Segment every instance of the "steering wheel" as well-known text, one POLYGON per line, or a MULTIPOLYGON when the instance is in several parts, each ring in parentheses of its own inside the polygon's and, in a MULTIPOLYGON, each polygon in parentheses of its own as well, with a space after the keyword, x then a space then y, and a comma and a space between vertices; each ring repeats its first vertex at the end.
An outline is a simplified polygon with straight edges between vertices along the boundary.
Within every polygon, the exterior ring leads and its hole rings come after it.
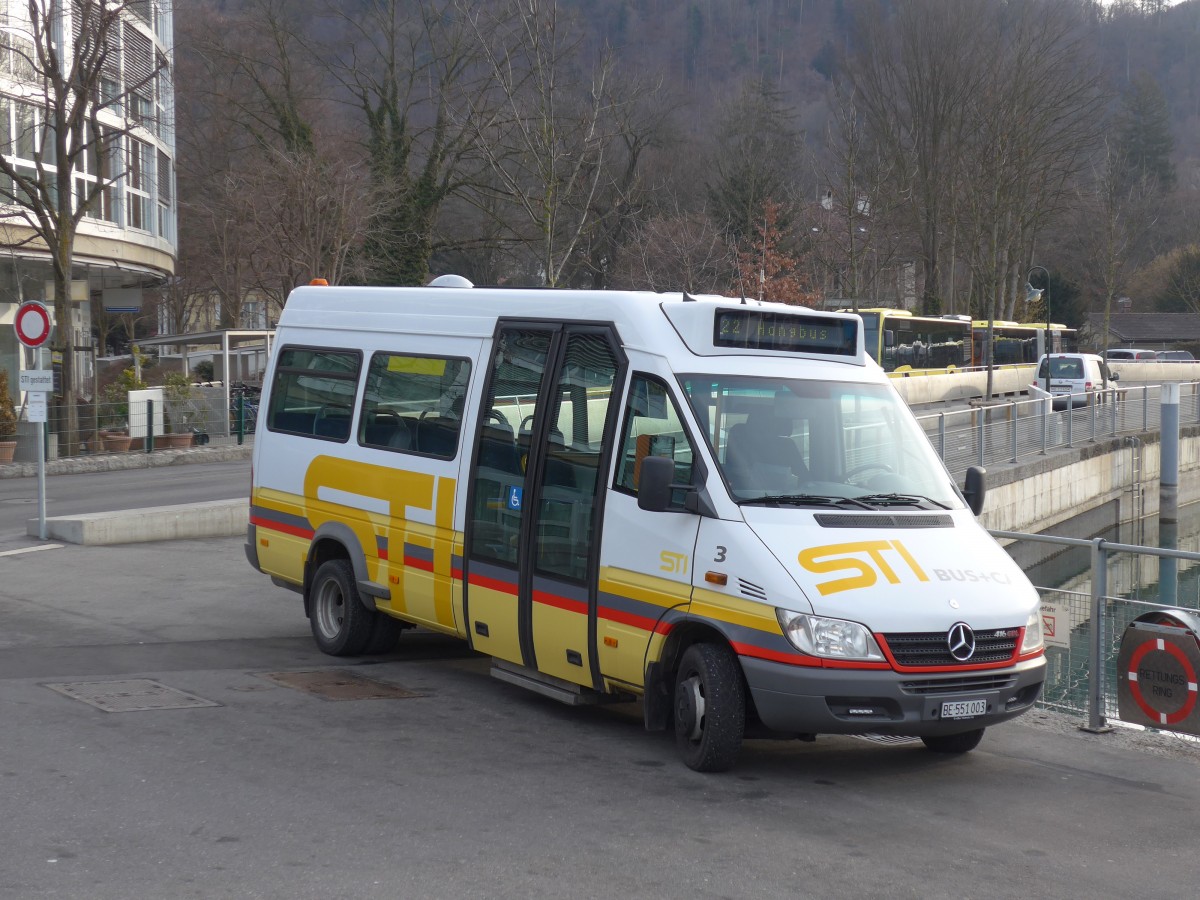
POLYGON ((891 473, 894 471, 890 465, 877 462, 873 462, 858 466, 847 472, 846 477, 847 481, 853 481, 860 476, 868 472, 876 470, 887 473, 891 473))

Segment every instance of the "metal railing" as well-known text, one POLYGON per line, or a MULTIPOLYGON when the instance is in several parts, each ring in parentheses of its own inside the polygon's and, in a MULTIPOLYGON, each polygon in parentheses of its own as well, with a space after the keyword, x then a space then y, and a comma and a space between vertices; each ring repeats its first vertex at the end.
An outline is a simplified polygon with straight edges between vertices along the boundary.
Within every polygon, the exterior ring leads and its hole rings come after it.
MULTIPOLYGON (((960 481, 967 467, 974 465, 985 467, 1030 459, 1056 448, 1070 447, 1107 438, 1156 430, 1160 427, 1161 385, 1145 385, 1133 388, 1119 388, 1088 394, 1071 395, 1071 403, 1080 405, 1058 410, 1052 408, 1054 403, 1066 404, 1066 398, 1014 400, 996 403, 983 403, 970 407, 917 416, 918 422, 954 477, 960 481)), ((1180 425, 1200 422, 1200 382, 1181 383, 1180 425)))
MULTIPOLYGON (((1048 604, 1055 609, 1055 633, 1046 635, 1047 678, 1039 706, 1088 716, 1087 730, 1104 731, 1109 720, 1119 720, 1116 697, 1117 677, 1116 664, 1123 632, 1134 619, 1148 611, 1174 609, 1200 610, 1200 593, 1191 598, 1180 597, 1173 606, 1109 593, 1111 581, 1119 582, 1125 593, 1138 593, 1140 588, 1151 585, 1156 574, 1145 566, 1155 558, 1200 563, 1199 552, 1116 543, 1100 538, 1090 540, 995 530, 989 532, 998 539, 1056 545, 1066 548, 1088 548, 1090 559, 1087 574, 1072 588, 1036 586, 1042 597, 1044 621, 1048 604), (1122 568, 1117 566, 1113 554, 1131 554, 1136 564, 1122 568)), ((1165 576, 1176 577, 1171 569, 1165 576)))
POLYGON ((256 389, 231 390, 232 397, 227 407, 224 389, 194 387, 184 396, 147 398, 135 392, 120 401, 82 402, 77 406, 78 428, 75 442, 69 446, 58 438, 64 429, 54 418, 58 410, 52 409, 48 440, 41 424, 28 422, 22 414, 18 423, 16 462, 31 462, 37 458, 39 440, 45 440, 49 456, 58 458, 111 453, 147 452, 196 446, 241 444, 253 437, 258 410, 258 395, 256 389))

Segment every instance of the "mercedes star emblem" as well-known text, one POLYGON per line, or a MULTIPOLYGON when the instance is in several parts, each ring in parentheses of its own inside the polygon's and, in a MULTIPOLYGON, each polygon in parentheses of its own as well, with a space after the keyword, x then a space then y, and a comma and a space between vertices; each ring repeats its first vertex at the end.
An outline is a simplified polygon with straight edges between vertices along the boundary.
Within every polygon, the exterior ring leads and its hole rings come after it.
POLYGON ((972 630, 967 624, 960 622, 952 625, 947 634, 947 645, 950 653, 954 659, 960 662, 965 662, 971 659, 976 649, 975 636, 972 630))

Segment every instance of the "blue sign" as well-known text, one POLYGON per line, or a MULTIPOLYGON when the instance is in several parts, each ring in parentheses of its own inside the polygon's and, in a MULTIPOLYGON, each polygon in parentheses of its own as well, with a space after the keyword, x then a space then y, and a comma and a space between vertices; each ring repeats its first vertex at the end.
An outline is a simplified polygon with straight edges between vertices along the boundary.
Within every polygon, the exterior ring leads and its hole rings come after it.
POLYGON ((510 510, 519 511, 522 505, 523 486, 509 486, 508 490, 507 505, 510 510))

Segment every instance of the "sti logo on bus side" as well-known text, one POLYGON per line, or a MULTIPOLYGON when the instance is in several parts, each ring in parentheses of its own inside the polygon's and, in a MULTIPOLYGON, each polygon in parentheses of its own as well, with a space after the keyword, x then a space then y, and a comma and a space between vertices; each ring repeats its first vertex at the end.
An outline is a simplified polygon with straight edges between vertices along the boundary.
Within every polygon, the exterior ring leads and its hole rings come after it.
POLYGON ((803 568, 815 574, 825 574, 835 572, 851 572, 855 574, 818 583, 817 588, 821 596, 874 586, 881 575, 891 584, 900 584, 901 578, 888 560, 889 556, 898 556, 917 581, 926 582, 931 580, 899 540, 871 540, 813 547, 800 552, 797 559, 803 568))

